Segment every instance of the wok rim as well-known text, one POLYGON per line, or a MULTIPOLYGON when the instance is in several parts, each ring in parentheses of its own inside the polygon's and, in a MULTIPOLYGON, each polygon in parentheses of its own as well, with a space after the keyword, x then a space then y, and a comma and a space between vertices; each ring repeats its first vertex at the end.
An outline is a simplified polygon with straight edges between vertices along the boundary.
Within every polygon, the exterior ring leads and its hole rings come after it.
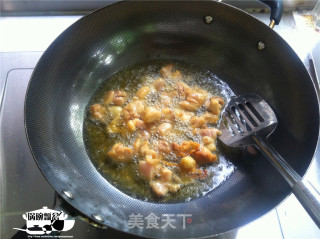
MULTIPOLYGON (((82 17, 75 22, 69 26, 62 32, 54 40, 43 53, 35 66, 27 86, 26 94, 24 102, 24 126, 27 140, 29 148, 31 152, 33 158, 41 172, 44 177, 61 199, 78 212, 78 215, 75 217, 84 217, 87 222, 94 225, 94 224, 109 227, 117 231, 131 235, 146 238, 160 238, 158 237, 148 237, 138 234, 133 233, 130 231, 123 231, 111 226, 107 224, 109 221, 101 222, 91 216, 84 213, 80 210, 72 203, 72 199, 67 198, 62 191, 56 189, 53 183, 50 182, 46 175, 46 171, 40 167, 39 161, 36 157, 32 148, 31 143, 29 137, 27 124, 26 120, 27 104, 27 99, 30 91, 29 90, 34 78, 34 74, 39 67, 39 63, 42 61, 49 49, 57 40, 60 36, 65 35, 67 30, 73 26, 80 23, 85 20, 90 16, 94 15, 98 12, 111 8, 115 5, 123 5, 129 3, 127 2, 120 1, 98 9, 82 17)), ((265 24, 261 21, 250 14, 238 8, 223 2, 212 2, 211 4, 223 5, 229 7, 230 10, 240 13, 244 16, 251 18, 251 20, 256 21, 263 27, 270 30, 278 36, 284 44, 288 45, 291 50, 296 56, 297 59, 299 59, 299 64, 303 65, 305 70, 309 77, 315 90, 315 94, 317 99, 318 108, 320 106, 319 93, 316 89, 314 80, 307 69, 306 69, 304 64, 291 47, 277 32, 271 29, 265 24)), ((229 233, 232 231, 238 230, 248 225, 272 212, 276 208, 286 201, 292 194, 292 190, 289 194, 274 207, 268 211, 245 224, 224 232, 206 236, 201 238, 210 238, 210 237, 224 234, 229 233)), ((303 179, 307 175, 310 170, 311 165, 316 159, 318 154, 320 156, 320 149, 319 145, 320 139, 320 122, 317 129, 317 140, 313 154, 312 158, 303 176, 303 179)), ((180 203, 187 204, 191 202, 178 202, 180 203)), ((318 109, 318 116, 320 119, 320 112, 318 109)), ((200 197, 207 197, 207 193, 206 195, 200 197)), ((116 189, 121 192, 118 188, 114 187, 116 189)), ((200 237, 189 237, 192 238, 198 238, 200 237)), ((160 203, 165 205, 168 203, 160 203)), ((175 202, 170 204, 176 204, 175 202)))

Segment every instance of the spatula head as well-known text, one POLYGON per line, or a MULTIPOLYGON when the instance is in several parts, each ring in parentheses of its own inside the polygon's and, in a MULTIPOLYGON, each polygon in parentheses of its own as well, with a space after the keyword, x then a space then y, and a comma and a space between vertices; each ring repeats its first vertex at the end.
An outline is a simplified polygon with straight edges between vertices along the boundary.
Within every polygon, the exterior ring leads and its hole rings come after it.
POLYGON ((254 134, 258 134, 263 137, 267 137, 273 132, 276 127, 277 123, 277 119, 275 113, 266 101, 258 95, 253 93, 250 93, 231 98, 228 104, 225 108, 222 117, 222 121, 220 127, 221 132, 222 130, 222 135, 219 136, 219 139, 225 144, 232 147, 240 147, 248 145, 253 144, 252 137, 254 134))

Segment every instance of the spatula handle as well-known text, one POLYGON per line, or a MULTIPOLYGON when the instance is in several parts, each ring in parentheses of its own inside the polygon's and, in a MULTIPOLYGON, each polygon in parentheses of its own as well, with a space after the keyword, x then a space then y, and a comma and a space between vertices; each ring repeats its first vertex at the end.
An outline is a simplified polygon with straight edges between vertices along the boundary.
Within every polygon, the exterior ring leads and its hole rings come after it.
POLYGON ((320 195, 318 191, 307 181, 301 178, 301 177, 281 156, 267 141, 256 135, 252 137, 252 138, 256 145, 262 153, 272 164, 280 173, 286 180, 292 188, 294 194, 305 209, 318 227, 320 228, 320 195))
POLYGON ((256 145, 264 156, 266 157, 285 179, 292 188, 297 182, 302 181, 302 180, 301 176, 290 166, 274 148, 265 140, 259 136, 255 134, 252 138, 256 145))
POLYGON ((320 197, 319 192, 315 189, 313 185, 312 185, 306 180, 302 180, 294 185, 292 189, 294 194, 305 209, 313 220, 317 225, 320 229, 320 197))

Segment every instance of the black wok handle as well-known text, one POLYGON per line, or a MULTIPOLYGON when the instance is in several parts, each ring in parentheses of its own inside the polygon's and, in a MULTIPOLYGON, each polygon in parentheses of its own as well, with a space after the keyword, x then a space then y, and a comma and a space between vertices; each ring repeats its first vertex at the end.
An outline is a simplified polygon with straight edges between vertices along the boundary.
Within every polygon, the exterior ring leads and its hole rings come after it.
POLYGON ((281 19, 283 11, 283 4, 282 0, 258 0, 263 3, 269 7, 271 11, 270 18, 270 27, 272 28, 275 26, 273 25, 278 25, 281 19))

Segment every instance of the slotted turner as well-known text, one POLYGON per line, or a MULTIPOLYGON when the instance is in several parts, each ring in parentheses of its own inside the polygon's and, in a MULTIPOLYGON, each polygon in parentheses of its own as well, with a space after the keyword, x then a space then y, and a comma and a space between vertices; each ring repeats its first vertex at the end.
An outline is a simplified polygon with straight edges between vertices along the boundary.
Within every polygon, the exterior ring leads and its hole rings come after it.
POLYGON ((275 129, 277 125, 277 119, 275 113, 265 100, 255 94, 251 93, 232 98, 226 107, 222 117, 223 121, 220 128, 223 134, 218 137, 225 144, 232 147, 241 147, 251 145, 255 145, 260 151, 272 164, 280 173, 290 185, 294 194, 320 229, 320 194, 309 182, 303 179, 295 171, 268 142, 266 139, 275 129))

